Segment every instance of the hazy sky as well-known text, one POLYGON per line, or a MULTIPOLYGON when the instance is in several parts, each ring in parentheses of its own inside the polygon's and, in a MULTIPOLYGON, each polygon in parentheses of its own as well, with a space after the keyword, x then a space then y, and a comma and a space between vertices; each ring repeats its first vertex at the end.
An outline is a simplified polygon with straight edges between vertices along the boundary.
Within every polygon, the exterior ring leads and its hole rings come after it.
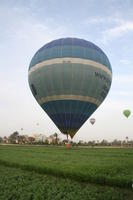
POLYGON ((128 119, 123 116, 123 109, 129 108, 133 112, 133 1, 131 0, 72 0, 15 0, 0 0, 0 83, 1 87, 0 94, 0 136, 8 135, 17 130, 22 134, 42 133, 48 135, 56 132, 62 135, 47 115, 41 108, 35 100, 31 93, 28 83, 28 69, 30 61, 36 51, 47 42, 63 37, 76 37, 88 40, 99 46, 106 54, 111 62, 113 73, 113 79, 111 89, 106 99, 91 117, 96 118, 96 122, 93 126, 87 121, 77 133, 73 140, 100 140, 104 138, 109 140, 118 139, 123 139, 127 136, 133 140, 133 114, 128 119), (39 126, 35 125, 39 122, 39 126), (21 131, 22 126, 24 130, 21 131))

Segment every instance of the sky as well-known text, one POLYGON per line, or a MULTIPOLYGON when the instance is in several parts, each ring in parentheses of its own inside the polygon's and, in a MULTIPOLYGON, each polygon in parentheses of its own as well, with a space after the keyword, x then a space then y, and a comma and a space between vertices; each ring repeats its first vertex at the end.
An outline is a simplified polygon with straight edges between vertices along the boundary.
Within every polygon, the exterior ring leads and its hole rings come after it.
POLYGON ((111 141, 115 139, 124 140, 126 136, 133 140, 133 1, 131 0, 75 0, 29 0, 25 1, 21 0, 0 0, 0 83, 1 87, 0 94, 0 136, 8 136, 16 130, 21 134, 26 134, 30 135, 34 133, 39 133, 47 135, 57 132, 62 139, 65 138, 47 115, 35 100, 29 88, 28 81, 28 69, 31 59, 37 50, 45 44, 55 39, 69 37, 75 37, 85 39, 92 42, 101 48, 105 52, 109 59, 112 67, 113 75, 112 83, 110 91, 107 97, 97 110, 90 116, 96 118, 96 123, 92 126, 88 119, 77 133, 73 140, 75 141, 82 140, 86 141, 93 140, 100 140, 105 139, 111 141), (122 114, 124 109, 130 109, 132 113, 128 119, 122 114))

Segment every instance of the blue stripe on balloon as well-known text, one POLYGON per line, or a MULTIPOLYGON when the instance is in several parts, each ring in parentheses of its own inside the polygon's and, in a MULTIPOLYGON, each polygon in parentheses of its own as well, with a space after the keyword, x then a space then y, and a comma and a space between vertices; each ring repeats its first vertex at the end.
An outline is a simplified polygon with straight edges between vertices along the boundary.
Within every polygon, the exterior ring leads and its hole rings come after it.
POLYGON ((108 59, 106 55, 99 47, 92 43, 88 41, 82 39, 74 38, 65 38, 61 39, 55 40, 45 45, 37 51, 33 58, 32 59, 30 64, 29 69, 31 68, 38 63, 39 63, 46 60, 57 58, 67 57, 78 58, 88 59, 93 60, 96 62, 98 62, 104 65, 112 71, 111 66, 108 59))
POLYGON ((42 107, 49 116, 57 126, 58 128, 62 128, 65 129, 70 128, 79 129, 83 124, 97 108, 97 104, 96 106, 95 104, 82 101, 74 100, 60 100, 58 101, 54 101, 48 102, 43 104, 42 107))
POLYGON ((41 48, 39 49, 37 53, 40 52, 45 49, 51 48, 57 46, 72 45, 84 47, 87 47, 95 49, 104 54, 104 52, 97 46, 91 42, 89 41, 83 40, 85 39, 73 38, 60 38, 62 39, 58 39, 48 43, 41 48))

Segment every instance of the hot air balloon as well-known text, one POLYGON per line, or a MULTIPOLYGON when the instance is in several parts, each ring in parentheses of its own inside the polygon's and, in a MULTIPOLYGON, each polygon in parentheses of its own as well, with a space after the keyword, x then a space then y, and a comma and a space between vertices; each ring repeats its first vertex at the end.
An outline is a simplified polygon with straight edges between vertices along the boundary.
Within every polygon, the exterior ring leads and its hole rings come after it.
POLYGON ((52 41, 46 44, 37 51, 33 57, 30 63, 28 75, 29 85, 33 95, 42 108, 48 115, 56 125, 61 132, 67 135, 70 135, 72 139, 76 133, 85 122, 104 100, 108 93, 111 85, 112 79, 112 71, 110 63, 107 57, 103 51, 99 47, 92 43, 88 41, 82 39, 74 38, 63 38, 52 41))
POLYGON ((95 118, 90 118, 90 123, 93 125, 95 122, 96 121, 95 118))
POLYGON ((131 112, 131 111, 127 109, 123 111, 124 116, 128 118, 130 116, 131 112))

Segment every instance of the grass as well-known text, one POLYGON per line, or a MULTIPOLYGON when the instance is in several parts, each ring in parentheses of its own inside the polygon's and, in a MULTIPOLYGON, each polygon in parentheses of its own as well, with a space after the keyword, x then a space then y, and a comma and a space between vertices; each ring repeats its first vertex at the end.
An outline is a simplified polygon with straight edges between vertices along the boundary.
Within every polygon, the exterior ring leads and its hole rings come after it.
POLYGON ((62 147, 52 147, 16 146, 0 146, 0 163, 1 165, 13 167, 42 174, 46 174, 53 175, 57 177, 68 178, 72 180, 79 181, 79 183, 83 182, 90 183, 94 183, 102 185, 115 186, 123 188, 127 188, 131 189, 133 176, 133 149, 100 149, 102 148, 96 149, 78 148, 66 149, 62 147))
POLYGON ((7 167, 0 165, 0 200, 132 200, 133 195, 133 191, 132 191, 125 189, 121 189, 116 187, 102 186, 97 185, 93 184, 83 183, 77 182, 73 180, 68 179, 64 179, 59 177, 58 178, 53 176, 43 174, 39 174, 34 172, 27 171, 17 168, 13 168, 7 167))

